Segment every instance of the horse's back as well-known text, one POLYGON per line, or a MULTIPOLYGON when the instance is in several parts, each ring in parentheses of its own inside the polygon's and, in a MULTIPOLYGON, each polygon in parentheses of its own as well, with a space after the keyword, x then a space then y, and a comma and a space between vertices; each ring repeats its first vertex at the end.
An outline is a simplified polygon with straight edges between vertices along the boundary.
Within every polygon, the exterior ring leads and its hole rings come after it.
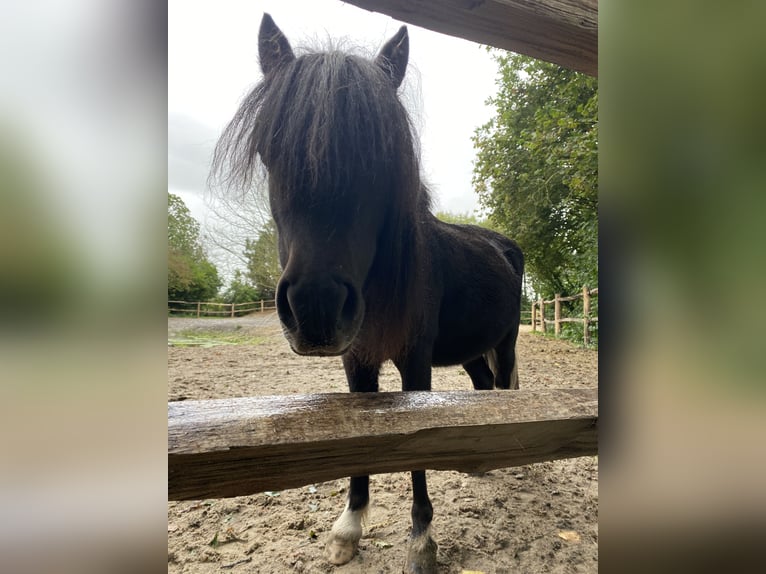
POLYGON ((516 242, 501 233, 479 226, 438 222, 435 235, 436 249, 432 251, 442 256, 447 255, 454 264, 446 264, 447 269, 461 265, 475 272, 474 280, 481 280, 482 276, 508 282, 505 286, 518 291, 520 297, 521 281, 524 270, 524 261, 523 252, 516 242))
POLYGON ((501 253, 511 265, 520 279, 523 274, 524 270, 524 259, 522 250, 515 241, 502 234, 483 227, 472 225, 461 225, 465 230, 481 237, 501 253))

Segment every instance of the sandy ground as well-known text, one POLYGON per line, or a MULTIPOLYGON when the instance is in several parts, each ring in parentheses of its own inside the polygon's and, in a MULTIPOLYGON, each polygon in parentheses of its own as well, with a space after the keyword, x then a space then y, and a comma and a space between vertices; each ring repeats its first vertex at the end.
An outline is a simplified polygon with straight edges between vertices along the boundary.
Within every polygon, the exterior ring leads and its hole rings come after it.
MULTIPOLYGON (((371 479, 371 507, 357 556, 345 566, 333 567, 323 558, 324 544, 332 524, 344 507, 348 480, 339 480, 288 490, 227 499, 168 503, 168 573, 278 573, 289 572, 353 574, 401 573, 406 553, 411 499, 409 473, 377 475, 371 479)), ((486 574, 551 572, 556 573, 597 572, 598 553, 598 457, 585 457, 492 471, 479 476, 443 471, 428 471, 428 486, 434 509, 433 534, 438 544, 438 566, 443 574, 477 570, 486 574)), ((257 343, 203 347, 168 346, 168 400, 186 400, 261 395, 346 391, 346 384, 340 358, 303 358, 291 352, 273 316, 235 319, 168 319, 169 340, 197 328, 259 335, 257 343)), ((518 343, 520 383, 524 388, 584 388, 597 386, 597 351, 579 348, 569 343, 543 338, 524 329, 518 343)), ((459 367, 434 369, 434 390, 470 390, 470 379, 459 367)), ((389 363, 383 367, 380 386, 383 391, 401 390, 397 371, 389 363)))

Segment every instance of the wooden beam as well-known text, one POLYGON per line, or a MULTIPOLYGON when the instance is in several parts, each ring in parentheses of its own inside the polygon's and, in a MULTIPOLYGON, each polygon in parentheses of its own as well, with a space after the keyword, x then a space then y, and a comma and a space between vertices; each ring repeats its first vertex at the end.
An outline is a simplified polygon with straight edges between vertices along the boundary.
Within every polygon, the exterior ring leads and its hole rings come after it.
POLYGON ((386 14, 396 19, 439 32, 549 61, 594 76, 598 76, 598 0, 343 0, 349 3, 368 10, 386 14))
POLYGON ((174 402, 168 404, 168 499, 179 500, 230 497, 270 490, 280 490, 350 476, 422 469, 454 470, 472 472, 597 453, 597 389, 562 389, 548 390, 363 393, 335 393, 174 402))

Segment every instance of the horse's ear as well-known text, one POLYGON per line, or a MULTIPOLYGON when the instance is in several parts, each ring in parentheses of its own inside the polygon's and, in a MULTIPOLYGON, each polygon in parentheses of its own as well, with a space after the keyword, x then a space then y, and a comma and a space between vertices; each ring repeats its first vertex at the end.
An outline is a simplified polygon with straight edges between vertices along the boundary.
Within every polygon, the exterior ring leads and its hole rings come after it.
POLYGON ((402 82, 407 68, 409 52, 409 43, 407 27, 403 25, 396 34, 385 44, 374 61, 390 76, 395 88, 398 88, 402 82))
POLYGON ((259 58, 262 71, 265 75, 282 65, 294 60, 295 56, 287 39, 269 14, 264 13, 260 26, 258 43, 259 49, 259 58))

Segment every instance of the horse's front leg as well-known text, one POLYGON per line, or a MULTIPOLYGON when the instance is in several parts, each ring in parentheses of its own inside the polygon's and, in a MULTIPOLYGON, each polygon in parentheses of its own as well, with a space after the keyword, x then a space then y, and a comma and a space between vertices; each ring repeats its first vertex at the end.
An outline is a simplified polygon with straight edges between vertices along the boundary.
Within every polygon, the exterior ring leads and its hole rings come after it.
MULTIPOLYGON (((338 565, 345 564, 351 560, 357 551, 359 541, 362 535, 362 523, 367 511, 369 503, 369 476, 351 477, 346 508, 333 525, 326 548, 327 559, 333 564, 338 565)), ((366 365, 357 360, 350 352, 342 357, 350 392, 377 392, 380 365, 366 365)))
MULTIPOLYGON (((426 474, 424 470, 416 470, 411 473, 413 490, 412 527, 408 552, 404 568, 405 574, 435 574, 437 570, 437 545, 430 533, 430 526, 433 515, 433 509, 428 494, 427 487, 426 474)), ((395 362, 402 377, 402 387, 404 391, 431 391, 431 353, 429 348, 416 348, 411 351, 408 356, 395 362)))
POLYGON ((425 470, 412 471, 413 503, 411 514, 412 518, 412 527, 408 552, 404 569, 405 574, 435 574, 437 570, 437 545, 430 533, 430 526, 433 515, 433 510, 431 502, 428 496, 425 470))
POLYGON ((345 510, 335 522, 331 530, 330 538, 326 546, 327 559, 333 564, 340 565, 347 563, 353 558, 358 548, 358 544, 362 534, 362 522, 367 512, 369 501, 369 476, 351 477, 350 482, 350 489, 345 510))

